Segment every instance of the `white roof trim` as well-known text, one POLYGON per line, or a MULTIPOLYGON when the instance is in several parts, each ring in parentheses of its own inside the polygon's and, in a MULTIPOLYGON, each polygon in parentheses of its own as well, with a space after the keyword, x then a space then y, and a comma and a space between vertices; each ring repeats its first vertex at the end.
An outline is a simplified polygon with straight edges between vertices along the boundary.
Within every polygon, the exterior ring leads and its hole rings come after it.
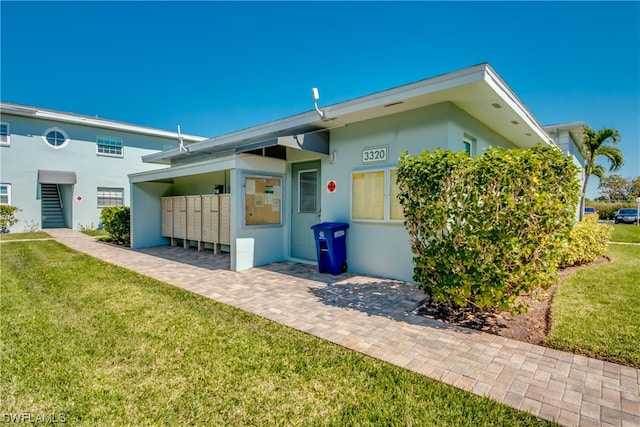
POLYGON ((564 131, 564 130, 572 132, 581 132, 584 126, 588 126, 588 122, 577 121, 579 122, 573 122, 560 124, 544 125, 544 129, 549 132, 556 131, 564 131))
POLYGON ((229 156, 176 166, 168 167, 149 171, 134 173, 128 175, 130 183, 136 183, 169 179, 186 176, 232 169, 236 168, 237 155, 231 154, 229 156))
POLYGON ((536 132, 538 137, 544 141, 549 145, 554 145, 553 139, 548 134, 543 127, 526 107, 524 104, 491 67, 487 66, 485 79, 504 100, 511 108, 515 110, 522 119, 525 120, 526 124, 536 132))
MULTIPOLYGON (((553 140, 522 102, 489 65, 485 63, 372 94, 336 104, 323 107, 326 119, 322 121, 315 110, 288 117, 210 139, 190 145, 189 153, 206 153, 235 147, 237 145, 269 139, 294 133, 302 133, 331 128, 343 122, 352 123, 362 119, 368 119, 396 113, 403 110, 383 109, 390 104, 403 102, 404 106, 421 102, 432 102, 459 101, 445 97, 454 95, 461 97, 460 92, 456 93, 456 89, 466 86, 475 87, 479 84, 488 85, 493 94, 505 104, 503 113, 495 113, 514 115, 511 120, 516 119, 520 123, 507 126, 519 126, 523 136, 528 134, 531 142, 522 141, 523 146, 532 146, 536 140, 554 146, 553 140)), ((168 163, 170 159, 184 155, 177 148, 160 153, 153 154, 143 157, 143 161, 148 162, 168 163)), ((515 135, 510 127, 509 134, 515 135)))
MULTIPOLYGON (((0 102, 0 113, 8 115, 13 115, 82 125, 100 128, 166 138, 177 140, 178 136, 177 132, 171 132, 163 130, 130 124, 106 119, 56 111, 43 109, 15 104, 0 102)), ((204 137, 181 134, 182 138, 186 141, 191 142, 198 142, 206 140, 204 137)))

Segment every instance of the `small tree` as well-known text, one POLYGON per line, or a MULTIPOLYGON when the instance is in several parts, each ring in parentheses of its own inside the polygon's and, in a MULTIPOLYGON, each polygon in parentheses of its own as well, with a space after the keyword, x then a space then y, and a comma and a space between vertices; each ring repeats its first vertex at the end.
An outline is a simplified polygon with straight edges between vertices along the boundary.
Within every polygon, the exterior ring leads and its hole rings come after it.
POLYGON ((127 246, 130 244, 130 208, 123 206, 114 206, 112 207, 107 207, 103 208, 100 217, 106 231, 110 234, 113 242, 127 246))
POLYGON ((1 232, 5 233, 9 232, 10 227, 14 225, 20 221, 15 218, 15 214, 21 210, 15 206, 7 205, 0 205, 0 228, 1 232))
POLYGON ((632 201, 635 201, 637 197, 640 197, 640 176, 639 176, 630 180, 630 197, 632 201))
POLYGON ((609 201, 626 201, 631 199, 632 191, 632 182, 629 180, 617 174, 615 174, 601 178, 598 187, 600 193, 606 196, 609 201))

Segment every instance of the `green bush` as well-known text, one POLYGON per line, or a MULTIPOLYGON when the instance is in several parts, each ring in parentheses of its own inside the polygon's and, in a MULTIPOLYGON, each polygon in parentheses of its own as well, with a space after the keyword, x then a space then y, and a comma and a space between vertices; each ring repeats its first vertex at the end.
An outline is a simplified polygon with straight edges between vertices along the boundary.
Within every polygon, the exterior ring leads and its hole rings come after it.
POLYGON ((22 210, 14 206, 8 205, 0 205, 0 229, 4 232, 8 232, 10 228, 14 225, 20 221, 15 218, 15 214, 22 210))
POLYGON ((123 206, 114 206, 112 207, 107 207, 103 208, 100 217, 101 221, 104 226, 104 230, 109 233, 113 242, 128 246, 130 243, 130 208, 123 206))
POLYGON ((591 207, 595 207, 598 212, 599 218, 605 220, 613 220, 615 214, 619 209, 624 208, 632 208, 637 207, 637 204, 632 203, 628 202, 627 203, 623 202, 609 203, 611 202, 597 202, 589 201, 584 205, 591 207))
POLYGON ((596 260, 599 256, 604 255, 613 230, 612 226, 598 223, 596 216, 586 216, 583 220, 577 223, 571 231, 569 238, 563 250, 559 266, 566 267, 588 263, 596 260))
POLYGON ((438 150, 411 157, 405 153, 400 158, 397 176, 400 189, 399 198, 402 204, 414 254, 414 279, 426 293, 434 297, 436 301, 458 307, 470 306, 477 310, 504 309, 516 313, 528 309, 515 301, 518 295, 528 293, 538 287, 546 288, 557 280, 557 267, 563 247, 573 226, 579 193, 576 167, 555 148, 538 146, 532 149, 511 150, 492 148, 483 155, 471 158, 464 153, 438 150))

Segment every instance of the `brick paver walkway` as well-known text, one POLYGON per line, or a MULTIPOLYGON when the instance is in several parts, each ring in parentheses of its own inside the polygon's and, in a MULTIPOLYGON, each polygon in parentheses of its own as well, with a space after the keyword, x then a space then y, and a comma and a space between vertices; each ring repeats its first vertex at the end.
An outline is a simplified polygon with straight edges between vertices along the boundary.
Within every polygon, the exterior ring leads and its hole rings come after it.
POLYGON ((422 295, 409 283, 347 274, 336 276, 321 274, 312 266, 286 262, 240 272, 230 272, 228 256, 170 246, 133 250, 107 245, 81 233, 65 229, 46 230, 60 242, 76 250, 258 315, 480 395, 490 397, 513 407, 568 426, 640 426, 640 370, 508 339, 463 328, 457 328, 412 314, 422 295))

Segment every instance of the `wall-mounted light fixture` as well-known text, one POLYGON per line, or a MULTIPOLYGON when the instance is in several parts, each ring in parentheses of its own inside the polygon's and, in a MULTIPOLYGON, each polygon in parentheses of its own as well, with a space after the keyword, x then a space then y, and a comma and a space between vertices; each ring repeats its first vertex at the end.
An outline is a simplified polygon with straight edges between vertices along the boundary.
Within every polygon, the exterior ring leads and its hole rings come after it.
POLYGON ((333 151, 329 153, 329 161, 332 165, 333 164, 336 162, 336 153, 337 152, 333 151))
POLYGON ((319 109, 317 102, 319 99, 319 94, 318 89, 314 87, 313 89, 312 87, 312 95, 314 103, 314 107, 317 112, 322 120, 326 120, 326 117, 324 111, 319 109))
POLYGON ((180 125, 177 126, 177 131, 179 143, 179 152, 184 152, 189 153, 189 149, 184 146, 184 142, 182 136, 181 137, 181 132, 180 125))

